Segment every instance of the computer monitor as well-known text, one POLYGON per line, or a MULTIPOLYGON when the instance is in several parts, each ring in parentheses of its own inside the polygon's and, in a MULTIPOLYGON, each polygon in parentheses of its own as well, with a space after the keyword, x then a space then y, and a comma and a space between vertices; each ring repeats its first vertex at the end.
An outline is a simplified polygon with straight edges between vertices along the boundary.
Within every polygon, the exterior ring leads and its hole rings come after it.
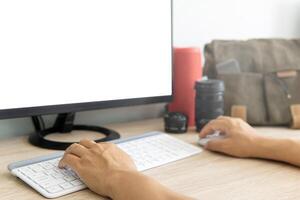
POLYGON ((61 149, 65 148, 70 144, 61 142, 56 143, 46 140, 44 136, 53 132, 69 132, 74 129, 79 129, 101 131, 109 136, 104 140, 115 139, 119 135, 115 132, 101 127, 73 126, 74 113, 81 111, 170 101, 172 96, 172 0, 53 0, 49 1, 39 0, 10 0, 0 2, 0 82, 0 119, 23 117, 31 116, 38 132, 30 137, 33 144, 49 148, 61 149), (59 114, 54 127, 44 130, 39 116, 48 114, 59 114))

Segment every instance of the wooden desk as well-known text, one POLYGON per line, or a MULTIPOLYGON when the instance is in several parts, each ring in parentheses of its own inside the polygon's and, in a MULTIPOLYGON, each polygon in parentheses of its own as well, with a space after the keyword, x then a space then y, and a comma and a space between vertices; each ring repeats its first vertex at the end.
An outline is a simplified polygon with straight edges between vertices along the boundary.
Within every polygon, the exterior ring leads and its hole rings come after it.
MULTIPOLYGON (((239 159, 204 151, 199 155, 144 172, 146 174, 153 177, 165 185, 176 191, 199 199, 214 200, 271 200, 300 199, 300 169, 295 167, 280 163, 268 161, 251 159, 239 159)), ((20 137, 1 141, 0 142, 0 199, 19 200, 34 200, 45 199, 28 186, 10 174, 6 168, 9 163, 20 160, 27 159, 37 156, 49 154, 54 151, 41 149, 31 146, 27 141, 27 137, 20 137)), ((123 137, 127 137, 148 131, 159 130, 163 130, 162 120, 156 119, 123 124, 108 125, 121 133, 123 137)), ((280 137, 284 135, 291 137, 300 137, 300 131, 295 131, 283 128, 257 128, 261 133, 280 137)), ((59 198, 63 200, 73 199, 71 200, 102 199, 88 190, 85 190, 59 198)), ((191 131, 187 134, 173 136, 196 145, 197 137, 194 131, 191 131)))

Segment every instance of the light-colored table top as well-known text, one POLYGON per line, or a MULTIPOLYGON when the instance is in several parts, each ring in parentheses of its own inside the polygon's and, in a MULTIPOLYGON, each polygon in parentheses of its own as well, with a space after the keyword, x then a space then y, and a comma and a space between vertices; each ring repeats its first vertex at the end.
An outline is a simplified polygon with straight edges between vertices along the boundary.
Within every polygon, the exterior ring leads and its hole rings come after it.
MULTIPOLYGON (((281 163, 269 161, 253 159, 239 159, 219 154, 204 151, 198 155, 157 168, 149 170, 143 173, 153 177, 168 187, 176 191, 198 199, 213 200, 286 200, 300 199, 300 169, 292 166, 281 163)), ((0 199, 4 199, 15 200, 19 199, 26 200, 36 200, 44 198, 28 186, 10 174, 7 169, 7 165, 12 162, 31 158, 42 155, 46 155, 54 151, 37 148, 31 145, 27 141, 27 137, 16 137, 0 141, 0 199)), ((120 132, 124 138, 130 136, 153 130, 163 131, 163 124, 161 119, 152 119, 143 121, 110 125, 107 126, 120 132)), ((297 131, 284 128, 257 128, 262 134, 273 135, 277 137, 287 136, 288 137, 300 137, 300 131, 297 131)), ((59 198, 62 200, 86 200, 103 199, 88 190, 84 190, 59 198)), ((188 134, 174 135, 175 137, 196 145, 198 137, 193 128, 188 134)))

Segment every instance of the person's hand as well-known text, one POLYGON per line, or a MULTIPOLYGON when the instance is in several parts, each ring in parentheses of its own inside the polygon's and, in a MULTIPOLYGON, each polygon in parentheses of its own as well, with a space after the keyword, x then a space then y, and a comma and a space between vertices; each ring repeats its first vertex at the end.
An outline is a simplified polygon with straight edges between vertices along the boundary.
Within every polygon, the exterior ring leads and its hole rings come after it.
POLYGON ((256 144, 260 138, 259 134, 257 134, 255 129, 241 119, 236 118, 224 117, 223 116, 211 121, 201 130, 200 134, 200 138, 204 138, 208 135, 212 134, 217 131, 221 131, 219 132, 226 137, 223 139, 217 139, 209 141, 206 145, 205 148, 209 150, 224 153, 232 156, 241 157, 253 157, 255 153, 256 144))
POLYGON ((108 143, 100 143, 98 144, 93 141, 86 140, 82 140, 79 144, 73 144, 66 150, 64 155, 59 164, 59 168, 69 167, 74 170, 90 189, 100 195, 105 196, 111 197, 113 192, 114 187, 113 185, 115 181, 114 177, 120 172, 129 171, 131 172, 136 171, 136 167, 132 159, 124 152, 120 149, 114 144, 108 143))

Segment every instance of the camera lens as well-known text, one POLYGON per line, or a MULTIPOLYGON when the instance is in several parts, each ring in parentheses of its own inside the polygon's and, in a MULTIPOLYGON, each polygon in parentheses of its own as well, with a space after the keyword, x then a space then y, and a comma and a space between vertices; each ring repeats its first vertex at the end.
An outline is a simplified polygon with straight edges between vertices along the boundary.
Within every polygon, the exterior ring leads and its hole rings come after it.
POLYGON ((214 119, 222 115, 224 115, 224 93, 225 89, 224 82, 219 80, 216 80, 211 79, 207 80, 197 81, 195 86, 196 94, 196 125, 197 131, 200 131, 209 121, 214 119))

